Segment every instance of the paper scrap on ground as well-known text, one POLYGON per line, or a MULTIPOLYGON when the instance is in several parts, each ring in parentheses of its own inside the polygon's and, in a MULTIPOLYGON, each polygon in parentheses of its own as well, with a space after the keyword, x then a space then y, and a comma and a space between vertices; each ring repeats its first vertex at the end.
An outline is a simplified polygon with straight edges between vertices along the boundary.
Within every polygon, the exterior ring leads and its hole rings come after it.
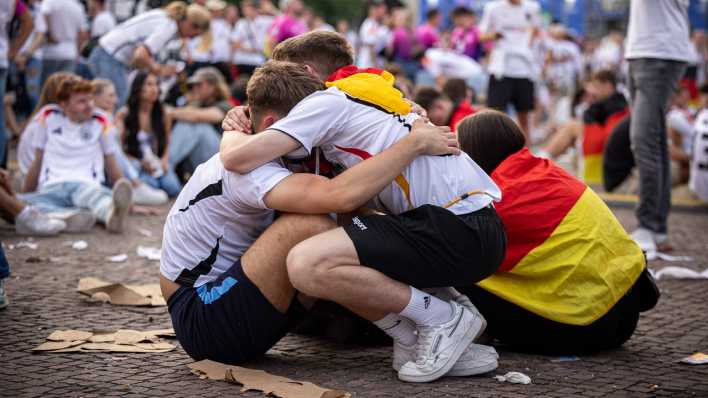
POLYGON ((201 377, 216 380, 224 380, 236 384, 243 384, 242 393, 251 390, 262 391, 265 395, 283 398, 350 398, 351 394, 344 391, 326 389, 309 382, 296 381, 283 377, 270 374, 265 371, 234 366, 208 360, 203 360, 188 365, 192 372, 201 377))
POLYGON ((149 237, 150 237, 153 235, 151 231, 147 229, 143 228, 139 228, 138 231, 138 232, 144 236, 149 237))
POLYGON ((703 353, 699 352, 688 357, 681 359, 681 361, 679 362, 695 365, 708 364, 708 355, 707 355, 703 353))
POLYGON ((124 254, 120 254, 113 256, 107 257, 107 260, 110 262, 117 263, 124 262, 128 259, 128 255, 123 253, 124 254))
POLYGON ((650 251, 646 253, 646 257, 647 261, 661 260, 669 262, 684 262, 693 261, 693 258, 686 256, 676 256, 667 254, 662 252, 654 251, 650 251))
POLYGON ((668 266, 663 268, 658 271, 653 271, 651 272, 655 279, 659 280, 663 278, 684 279, 708 279, 708 269, 704 270, 700 272, 684 267, 668 266))
POLYGON ((106 302, 116 305, 139 306, 165 306, 166 302, 161 292, 159 284, 133 285, 109 282, 96 278, 88 277, 79 279, 77 291, 90 297, 92 300, 106 302))
POLYGON ((47 337, 47 341, 32 349, 35 352, 159 352, 167 352, 177 348, 172 344, 168 343, 159 337, 175 337, 174 329, 161 329, 159 330, 140 331, 130 330, 119 330, 115 332, 92 332, 76 330, 62 330, 54 331, 47 337))
POLYGON ((531 384, 531 378, 523 373, 517 372, 511 371, 513 372, 509 372, 502 376, 499 375, 495 376, 495 379, 501 382, 507 382, 515 384, 531 384))
POLYGON ((153 247, 137 246, 137 255, 140 257, 146 258, 153 261, 159 261, 161 256, 161 250, 153 247))
POLYGON ((84 250, 88 248, 88 245, 86 241, 80 240, 72 243, 72 248, 76 250, 84 250))
POLYGON ((38 244, 29 240, 25 241, 18 242, 15 246, 17 248, 27 248, 31 250, 35 250, 38 248, 38 244))

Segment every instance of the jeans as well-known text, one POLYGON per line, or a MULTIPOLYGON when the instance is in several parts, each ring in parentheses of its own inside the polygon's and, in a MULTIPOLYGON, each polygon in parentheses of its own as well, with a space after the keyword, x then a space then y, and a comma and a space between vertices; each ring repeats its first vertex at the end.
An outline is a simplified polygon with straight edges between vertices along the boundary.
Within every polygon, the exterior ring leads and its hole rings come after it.
POLYGON ((41 69, 41 85, 43 86, 49 76, 57 72, 68 72, 75 73, 76 69, 76 60, 61 60, 43 59, 41 69))
POLYGON ((5 255, 4 249, 0 245, 0 280, 9 277, 10 273, 9 264, 5 255))
POLYGON ((192 123, 178 122, 173 128, 168 149, 168 154, 171 170, 175 170, 176 166, 185 160, 189 160, 189 167, 187 171, 193 172, 196 167, 202 163, 208 160, 219 151, 220 139, 219 135, 212 125, 204 123, 192 123))
POLYGON ((76 208, 81 208, 89 210, 95 215, 96 219, 105 224, 107 220, 113 205, 111 189, 105 187, 95 183, 85 182, 60 182, 46 185, 38 191, 32 193, 18 194, 18 197, 29 204, 37 207, 40 211, 47 212, 59 211, 76 208))
MULTIPOLYGON (((0 167, 5 167, 6 161, 7 144, 8 140, 7 132, 5 130, 4 104, 0 104, 0 167)), ((0 68, 0 100, 4 100, 8 72, 8 68, 0 68)))
POLYGON ((676 61, 642 58, 629 60, 629 83, 632 102, 632 115, 630 127, 631 147, 639 174, 639 202, 635 212, 640 227, 659 233, 667 233, 667 221, 671 204, 671 186, 670 163, 667 140, 666 114, 668 110, 669 102, 685 69, 685 63, 676 61))
POLYGON ((112 81, 115 87, 118 98, 118 106, 124 105, 127 99, 128 89, 128 68, 123 64, 99 46, 92 50, 88 60, 90 70, 95 78, 103 78, 112 81))
POLYGON ((41 75, 42 61, 34 57, 27 59, 24 74, 25 72, 25 81, 27 93, 30 99, 32 110, 38 103, 42 84, 41 75))
POLYGON ((158 177, 153 176, 145 170, 141 168, 139 161, 133 160, 129 162, 133 169, 139 170, 139 179, 144 183, 153 188, 160 189, 166 192, 169 197, 176 197, 180 192, 182 188, 182 185, 177 175, 174 170, 165 170, 162 176, 158 177))

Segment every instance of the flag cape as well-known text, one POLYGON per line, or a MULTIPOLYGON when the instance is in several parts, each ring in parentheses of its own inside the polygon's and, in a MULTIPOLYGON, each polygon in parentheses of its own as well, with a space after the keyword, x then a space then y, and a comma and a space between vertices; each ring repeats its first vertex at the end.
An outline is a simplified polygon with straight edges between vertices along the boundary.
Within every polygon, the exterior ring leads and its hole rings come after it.
POLYGON ((604 202, 587 186, 548 160, 534 157, 526 148, 504 160, 491 176, 503 192, 503 199, 495 206, 507 230, 507 252, 505 260, 497 273, 477 284, 486 290, 529 311, 548 319, 565 324, 588 325, 606 314, 634 284, 645 266, 643 253, 627 234, 604 202))
POLYGON ((327 87, 337 87, 351 97, 375 106, 387 112, 402 115, 408 115, 411 111, 411 107, 409 103, 405 101, 401 92, 394 87, 395 79, 393 75, 386 71, 373 68, 360 69, 353 65, 341 68, 336 71, 329 77, 325 83, 327 87))

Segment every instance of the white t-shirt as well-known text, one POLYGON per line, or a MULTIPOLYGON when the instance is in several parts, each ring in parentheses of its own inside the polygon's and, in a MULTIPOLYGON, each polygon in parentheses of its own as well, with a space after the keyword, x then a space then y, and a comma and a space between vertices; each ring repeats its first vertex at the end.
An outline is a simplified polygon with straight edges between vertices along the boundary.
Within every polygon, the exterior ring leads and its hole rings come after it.
POLYGON ((88 182, 101 184, 104 180, 104 156, 114 154, 119 150, 114 137, 116 133, 114 126, 110 124, 108 117, 96 110, 90 120, 80 124, 72 122, 62 112, 61 108, 55 105, 48 105, 39 116, 39 127, 35 131, 32 149, 40 149, 44 151, 39 179, 38 190, 49 184, 64 182, 88 182))
POLYGON ((496 41, 490 57, 489 72, 498 78, 503 77, 523 78, 534 79, 534 70, 538 70, 535 64, 531 43, 532 39, 532 29, 540 27, 540 6, 536 1, 524 0, 518 5, 514 5, 507 0, 495 0, 485 5, 479 28, 481 32, 495 32, 500 33, 504 36, 496 41))
MULTIPOLYGON (((270 129, 280 131, 299 141, 308 153, 315 147, 320 147, 326 158, 337 167, 349 168, 369 157, 381 153, 409 133, 411 123, 419 117, 412 113, 405 116, 390 114, 350 99, 336 87, 311 94, 295 106, 286 117, 273 124, 270 129)), ((480 191, 487 194, 473 195, 448 209, 456 214, 466 214, 480 209, 501 198, 501 191, 486 173, 466 154, 458 156, 422 156, 415 159, 402 173, 410 187, 410 206, 401 187, 394 181, 376 196, 372 205, 379 210, 391 214, 397 214, 427 204, 442 206, 461 195, 474 191, 480 191)))
POLYGON ((135 49, 141 45, 146 46, 153 56, 162 50, 168 42, 177 35, 178 29, 176 22, 162 9, 156 9, 138 15, 120 24, 99 39, 100 46, 117 60, 125 65, 131 65, 135 49))
POLYGON ((225 171, 218 154, 198 167, 181 192, 167 217, 164 229, 160 271, 167 279, 189 286, 197 287, 214 280, 234 264, 273 221, 274 212, 265 205, 263 199, 268 192, 292 173, 277 162, 271 162, 259 167, 247 174, 242 175, 225 171))
POLYGON ((95 16, 92 22, 91 27, 91 38, 99 37, 107 33, 117 25, 117 23, 113 15, 109 11, 105 10, 95 16))
POLYGON ((688 61, 690 52, 689 24, 688 15, 689 0, 631 0, 630 8, 625 59, 651 58, 682 61, 688 61))
POLYGON ((76 0, 45 0, 41 3, 39 11, 43 18, 39 18, 36 30, 46 35, 47 42, 42 48, 42 58, 53 60, 75 60, 78 56, 78 37, 80 32, 84 32, 88 30, 87 18, 83 6, 76 0))
POLYGON ((678 108, 672 108, 667 115, 667 127, 668 127, 676 131, 681 135, 682 143, 682 148, 685 153, 690 155, 692 151, 694 136, 694 126, 689 111, 678 108))
POLYGON ((602 39, 599 46, 594 51, 592 55, 591 66, 593 72, 604 69, 608 69, 617 70, 622 61, 622 48, 617 42, 610 38, 607 37, 602 39))
POLYGON ((357 66, 364 68, 367 67, 383 67, 381 58, 377 55, 388 45, 390 38, 390 30, 385 26, 373 19, 367 18, 362 24, 359 33, 359 43, 360 47, 357 59, 357 66))
POLYGON ((694 149, 691 165, 689 187, 696 195, 704 201, 708 202, 708 109, 703 109, 699 114, 695 123, 695 138, 693 148, 694 149))
POLYGON ((57 105, 48 105, 41 108, 32 118, 26 126, 20 137, 17 150, 17 157, 19 169, 22 175, 26 175, 34 159, 35 155, 34 142, 37 130, 41 129, 40 118, 48 109, 57 109, 57 105))
POLYGON ((252 21, 245 18, 240 19, 236 24, 230 36, 231 42, 235 42, 241 44, 241 49, 237 50, 233 52, 233 63, 239 65, 262 65, 265 61, 265 57, 263 54, 268 29, 272 22, 272 18, 259 16, 252 21))
POLYGON ((581 70, 582 64, 580 49, 577 44, 569 40, 561 40, 549 39, 546 44, 547 49, 555 60, 548 67, 546 74, 546 81, 555 83, 556 87, 564 88, 572 92, 581 70))
POLYGON ((9 40, 8 33, 9 25, 14 15, 15 9, 15 1, 6 1, 0 1, 0 68, 7 68, 9 64, 8 62, 9 40))

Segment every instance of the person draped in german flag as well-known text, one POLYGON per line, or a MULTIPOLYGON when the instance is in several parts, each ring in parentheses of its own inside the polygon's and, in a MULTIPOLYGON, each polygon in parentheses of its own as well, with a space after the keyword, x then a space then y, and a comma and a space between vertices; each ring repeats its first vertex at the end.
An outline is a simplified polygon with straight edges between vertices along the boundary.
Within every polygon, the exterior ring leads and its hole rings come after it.
POLYGON ((618 347, 631 337, 636 327, 639 312, 653 307, 658 297, 646 268, 645 258, 640 248, 628 235, 610 210, 593 190, 549 160, 533 156, 524 146, 524 136, 519 128, 508 116, 496 111, 485 111, 464 119, 457 128, 461 149, 469 154, 493 179, 501 187, 503 199, 495 206, 506 228, 508 240, 505 260, 495 274, 471 287, 459 288, 477 307, 488 322, 487 332, 494 338, 523 350, 552 354, 580 354, 618 347))

